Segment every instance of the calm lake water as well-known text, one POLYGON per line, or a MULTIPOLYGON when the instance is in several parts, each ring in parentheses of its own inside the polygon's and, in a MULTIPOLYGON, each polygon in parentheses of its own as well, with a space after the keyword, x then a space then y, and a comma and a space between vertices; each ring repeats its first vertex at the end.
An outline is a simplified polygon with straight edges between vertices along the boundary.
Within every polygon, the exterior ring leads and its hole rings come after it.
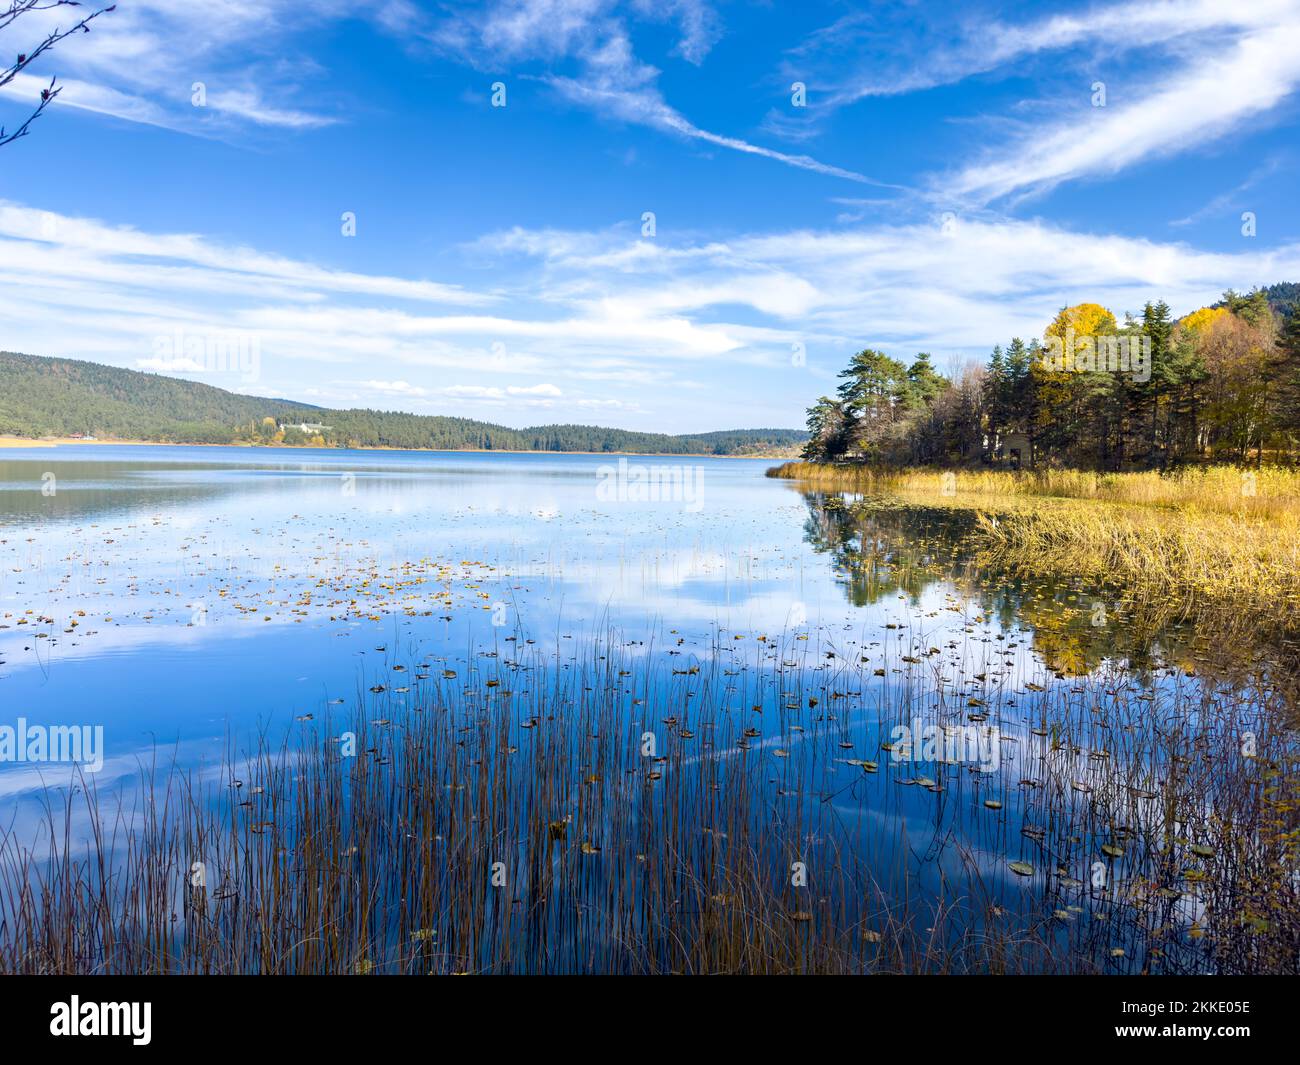
MULTIPOLYGON (((931 580, 914 601, 899 592, 857 606, 846 597, 845 572, 809 537, 809 505, 788 484, 764 478, 769 460, 628 458, 628 470, 659 465, 687 469, 700 497, 640 501, 604 487, 619 459, 596 456, 322 451, 88 445, 0 453, 0 673, 5 711, 41 723, 102 722, 112 766, 125 766, 160 747, 179 746, 186 761, 210 754, 230 735, 281 722, 390 679, 388 659, 402 648, 453 665, 516 635, 573 656, 577 646, 610 629, 626 642, 658 640, 683 656, 712 655, 717 639, 816 631, 844 650, 884 643, 885 626, 939 610, 924 630, 931 641, 962 631, 964 619, 951 613, 953 587, 931 580)), ((1036 675, 1031 635, 1009 641, 1016 677, 1036 675)), ((1017 632, 1011 618, 981 623, 987 633, 1017 632)))
MULTIPOLYGON (((506 667, 565 672, 616 650, 630 677, 628 715, 668 705, 684 718, 702 702, 753 728, 750 741, 717 746, 711 756, 754 758, 775 802, 817 812, 809 847, 825 846, 829 815, 836 845, 868 856, 899 892, 934 896, 974 868, 1014 921, 1054 912, 1058 934, 1112 972, 1153 966, 1145 926, 1097 933, 1098 883, 1158 882, 1160 814, 1149 808, 1176 759, 1235 751, 1240 733, 1275 743, 1270 666, 1253 650, 1224 660, 1210 633, 1135 630, 1125 623, 1120 591, 987 570, 964 552, 960 519, 884 509, 868 518, 764 475, 771 460, 395 452, 86 445, 0 452, 0 724, 103 726, 104 766, 94 778, 100 790, 131 786, 141 763, 175 761, 202 774, 261 736, 290 735, 307 714, 321 720, 332 706, 369 705, 398 724, 442 678, 469 685, 506 667), (647 498, 653 466, 674 477, 647 498)), ((37 832, 42 796, 72 782, 66 765, 0 763, 0 792, 17 832, 37 832)), ((1156 952, 1154 968, 1208 968, 1194 940, 1156 952)), ((1203 905, 1179 883, 1161 920, 1190 927, 1203 905)), ((1179 824, 1185 842, 1197 825, 1179 824)))

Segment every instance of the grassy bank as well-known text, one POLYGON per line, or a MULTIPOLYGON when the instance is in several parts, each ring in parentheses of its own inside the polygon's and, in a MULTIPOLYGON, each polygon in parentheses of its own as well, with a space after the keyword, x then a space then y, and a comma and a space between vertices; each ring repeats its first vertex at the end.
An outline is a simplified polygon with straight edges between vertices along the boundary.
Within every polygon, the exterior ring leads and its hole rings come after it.
POLYGON ((977 511, 975 542, 989 560, 1036 573, 1057 573, 1127 587, 1137 601, 1161 601, 1173 612, 1186 613, 1203 608, 1221 611, 1240 621, 1300 632, 1300 474, 1283 470, 1196 469, 1169 475, 1154 473, 1101 474, 1083 471, 877 471, 862 467, 819 465, 799 462, 776 467, 768 475, 822 491, 890 498, 894 503, 931 508, 960 508, 977 511))

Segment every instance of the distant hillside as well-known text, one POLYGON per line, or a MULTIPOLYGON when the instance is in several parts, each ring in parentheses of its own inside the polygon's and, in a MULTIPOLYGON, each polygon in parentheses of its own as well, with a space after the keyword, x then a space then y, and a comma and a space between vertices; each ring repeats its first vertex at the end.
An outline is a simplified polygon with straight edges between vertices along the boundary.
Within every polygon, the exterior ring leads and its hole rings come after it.
POLYGON ((203 384, 87 362, 0 352, 0 434, 34 437, 65 436, 76 433, 130 439, 201 443, 232 442, 235 427, 266 417, 296 421, 315 417, 316 409, 303 404, 240 395, 203 384))
MULTIPOLYGON (((1271 309, 1281 318, 1287 318, 1300 303, 1300 282, 1282 282, 1251 290, 1252 294, 1257 291, 1263 293, 1271 309)), ((1229 305, 1230 301, 1226 298, 1210 305, 1217 308, 1229 305)), ((1236 293, 1230 292, 1224 295, 1236 297, 1236 293)))
POLYGON ((232 443, 457 450, 473 449, 740 455, 792 453, 808 438, 803 430, 753 429, 682 435, 655 434, 577 425, 552 425, 515 429, 470 419, 357 409, 330 410, 290 401, 236 394, 205 384, 82 361, 0 352, 0 434, 32 438, 92 435, 98 438, 186 443, 232 443))

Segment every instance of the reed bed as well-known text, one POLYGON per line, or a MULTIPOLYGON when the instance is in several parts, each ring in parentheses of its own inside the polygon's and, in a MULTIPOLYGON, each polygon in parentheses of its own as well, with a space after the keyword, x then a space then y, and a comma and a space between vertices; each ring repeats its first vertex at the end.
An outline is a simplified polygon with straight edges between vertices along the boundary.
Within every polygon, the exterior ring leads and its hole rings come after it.
POLYGON ((37 838, 0 833, 0 971, 36 973, 906 973, 1296 971, 1300 954, 1294 733, 1278 726, 1268 685, 1222 693, 1174 672, 1156 687, 1119 670, 1042 686, 991 669, 970 646, 923 651, 925 626, 886 632, 885 665, 798 635, 737 643, 720 635, 712 653, 691 662, 607 638, 572 662, 543 651, 480 654, 464 676, 429 675, 401 699, 390 690, 360 692, 352 714, 297 721, 277 744, 266 739, 208 771, 144 766, 135 789, 109 794, 91 784, 48 795, 37 838), (897 759, 887 736, 920 713, 946 728, 996 729, 1005 764, 991 775, 943 757, 897 759), (919 857, 910 823, 933 826, 919 857))
POLYGON ((1017 497, 1021 496, 1072 499, 1231 514, 1259 518, 1300 520, 1300 472, 1279 467, 1243 468, 1223 466, 1182 468, 1164 474, 1156 471, 1110 473, 1076 470, 966 470, 948 471, 929 469, 890 470, 859 465, 789 462, 768 470, 769 477, 802 481, 814 486, 849 491, 886 492, 945 497, 950 491, 959 496, 1017 497))
POLYGON ((790 463, 769 471, 770 476, 791 480, 812 489, 869 497, 861 505, 869 510, 883 499, 918 507, 974 511, 978 518, 971 538, 986 560, 1020 572, 1070 575, 1124 587, 1130 597, 1148 609, 1158 604, 1167 617, 1187 617, 1201 610, 1290 637, 1300 631, 1300 474, 1285 470, 1191 469, 1168 475, 1153 473, 1100 474, 1080 471, 874 471, 866 468, 790 463))

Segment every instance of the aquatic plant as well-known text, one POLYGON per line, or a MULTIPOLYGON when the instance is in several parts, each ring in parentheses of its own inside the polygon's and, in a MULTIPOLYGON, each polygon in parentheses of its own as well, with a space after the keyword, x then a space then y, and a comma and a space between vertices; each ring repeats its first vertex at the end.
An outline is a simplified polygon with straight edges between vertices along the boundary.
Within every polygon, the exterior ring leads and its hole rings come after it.
POLYGON ((37 838, 0 833, 0 969, 7 972, 534 973, 1297 971, 1296 881, 1295 739, 1267 688, 1215 690, 1173 668, 1145 681, 1116 666, 1038 683, 1000 666, 1008 647, 976 627, 968 646, 926 647, 924 625, 889 625, 883 649, 815 641, 806 634, 719 633, 710 654, 684 660, 670 648, 630 646, 610 633, 569 662, 539 648, 479 652, 468 670, 442 669, 412 653, 392 661, 406 695, 385 684, 360 693, 353 713, 302 713, 287 734, 203 770, 144 765, 133 790, 103 791, 90 778, 61 794, 49 789, 37 838), (997 771, 898 742, 896 730, 923 715, 937 730, 970 729, 1001 752, 997 771))

